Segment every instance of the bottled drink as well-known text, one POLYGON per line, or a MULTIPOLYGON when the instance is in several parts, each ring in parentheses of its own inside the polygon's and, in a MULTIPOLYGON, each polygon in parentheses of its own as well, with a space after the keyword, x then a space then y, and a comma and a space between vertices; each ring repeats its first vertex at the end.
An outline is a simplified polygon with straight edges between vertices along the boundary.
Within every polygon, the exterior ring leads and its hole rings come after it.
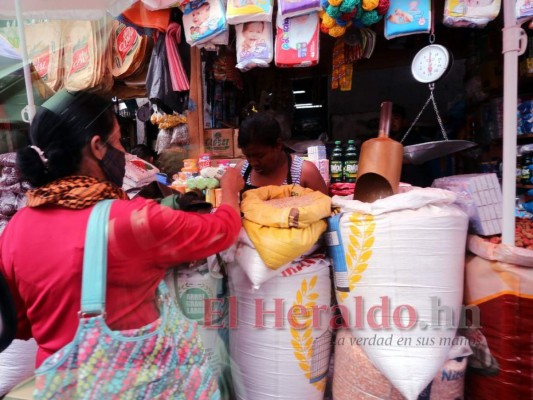
POLYGON ((344 161, 344 182, 354 183, 356 182, 358 166, 358 158, 357 151, 354 140, 349 140, 348 145, 345 152, 344 161))
POLYGON ((342 152, 341 141, 335 141, 335 146, 333 149, 330 159, 330 182, 332 183, 343 182, 343 156, 342 152))

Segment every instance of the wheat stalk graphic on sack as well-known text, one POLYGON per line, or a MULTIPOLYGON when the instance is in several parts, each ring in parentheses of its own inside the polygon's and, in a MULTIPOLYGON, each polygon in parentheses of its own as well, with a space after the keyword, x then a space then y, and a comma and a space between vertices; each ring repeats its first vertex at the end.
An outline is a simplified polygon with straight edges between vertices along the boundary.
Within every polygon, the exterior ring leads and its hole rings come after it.
MULTIPOLYGON (((349 218, 349 226, 350 232, 348 236, 348 242, 345 248, 345 260, 348 272, 349 280, 349 290, 351 294, 357 283, 361 280, 363 272, 367 269, 369 261, 372 255, 372 250, 375 239, 374 233, 376 225, 373 215, 357 213, 352 213, 349 218)), ((340 301, 344 302, 348 296, 349 292, 343 292, 337 291, 337 296, 340 301)))
MULTIPOLYGON (((294 319, 297 319, 297 323, 305 325, 302 329, 291 326, 291 334, 292 338, 291 343, 294 350, 294 357, 298 360, 300 369, 303 371, 306 378, 319 391, 324 392, 326 383, 324 377, 320 376, 315 380, 317 374, 313 374, 312 367, 313 351, 317 344, 313 344, 314 340, 312 335, 313 331, 313 326, 312 322, 313 316, 312 309, 319 297, 319 294, 313 291, 316 285, 318 277, 315 275, 309 281, 309 285, 305 278, 302 282, 300 288, 297 292, 293 306, 300 305, 304 306, 308 312, 304 315, 300 315, 294 314, 294 319)), ((330 339, 327 339, 329 345, 330 339)))

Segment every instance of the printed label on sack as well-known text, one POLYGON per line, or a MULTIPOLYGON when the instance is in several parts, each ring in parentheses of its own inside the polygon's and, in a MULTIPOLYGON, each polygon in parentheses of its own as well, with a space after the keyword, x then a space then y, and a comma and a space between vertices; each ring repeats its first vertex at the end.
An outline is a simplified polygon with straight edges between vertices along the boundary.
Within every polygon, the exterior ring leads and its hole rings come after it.
POLYGON ((87 42, 81 42, 74 47, 73 51, 72 60, 72 64, 70 74, 73 74, 81 71, 88 67, 90 60, 89 51, 89 47, 87 42))
POLYGON ((123 63, 127 55, 129 55, 132 51, 132 50, 136 48, 139 41, 139 37, 136 31, 131 27, 127 27, 119 32, 117 36, 116 42, 117 46, 117 51, 122 62, 123 63))
POLYGON ((31 56, 33 64, 36 70, 42 79, 46 81, 48 77, 49 68, 50 64, 50 47, 48 46, 37 54, 31 56))
POLYGON ((203 322, 204 316, 204 300, 209 298, 208 293, 204 290, 200 288, 191 288, 184 291, 181 296, 180 300, 184 314, 188 318, 199 322, 203 322))

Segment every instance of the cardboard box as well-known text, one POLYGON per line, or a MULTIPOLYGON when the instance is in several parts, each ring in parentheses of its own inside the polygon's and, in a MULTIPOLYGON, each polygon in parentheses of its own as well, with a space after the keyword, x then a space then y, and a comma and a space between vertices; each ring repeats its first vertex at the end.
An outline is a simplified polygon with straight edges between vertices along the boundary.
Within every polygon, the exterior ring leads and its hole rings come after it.
POLYGON ((233 142, 233 129, 204 129, 204 147, 206 153, 211 153, 212 157, 222 157, 233 158, 234 145, 233 142))
POLYGON ((431 186, 453 191, 458 195, 456 203, 468 214, 470 221, 470 229, 474 232, 480 235, 487 236, 501 233, 502 223, 502 204, 501 189, 499 181, 495 173, 487 173, 483 174, 467 174, 451 176, 436 179, 431 186))
POLYGON ((244 158, 244 155, 241 150, 238 146, 238 135, 239 131, 238 129, 234 129, 233 142, 234 147, 233 152, 234 153, 233 157, 236 158, 244 158))

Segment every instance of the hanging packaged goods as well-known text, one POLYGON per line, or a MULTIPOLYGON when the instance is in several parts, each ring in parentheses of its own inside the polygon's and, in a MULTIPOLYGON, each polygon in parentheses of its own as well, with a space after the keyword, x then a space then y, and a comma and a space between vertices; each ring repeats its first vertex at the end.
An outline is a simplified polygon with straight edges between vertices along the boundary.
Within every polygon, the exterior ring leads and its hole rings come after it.
POLYGON ((149 58, 151 47, 149 38, 145 36, 139 35, 137 31, 131 26, 127 26, 117 20, 114 20, 112 34, 112 49, 113 53, 112 60, 112 71, 114 79, 123 80, 137 73, 140 69, 144 69, 149 58))
POLYGON ((47 21, 39 23, 25 26, 26 39, 28 50, 28 55, 32 60, 35 68, 43 81, 47 84, 49 88, 55 91, 61 87, 62 83, 63 40, 62 29, 63 24, 59 21, 47 21))
POLYGON ((319 18, 316 12, 300 16, 283 18, 279 12, 276 17, 275 61, 276 67, 308 67, 318 64, 319 60, 319 18))

